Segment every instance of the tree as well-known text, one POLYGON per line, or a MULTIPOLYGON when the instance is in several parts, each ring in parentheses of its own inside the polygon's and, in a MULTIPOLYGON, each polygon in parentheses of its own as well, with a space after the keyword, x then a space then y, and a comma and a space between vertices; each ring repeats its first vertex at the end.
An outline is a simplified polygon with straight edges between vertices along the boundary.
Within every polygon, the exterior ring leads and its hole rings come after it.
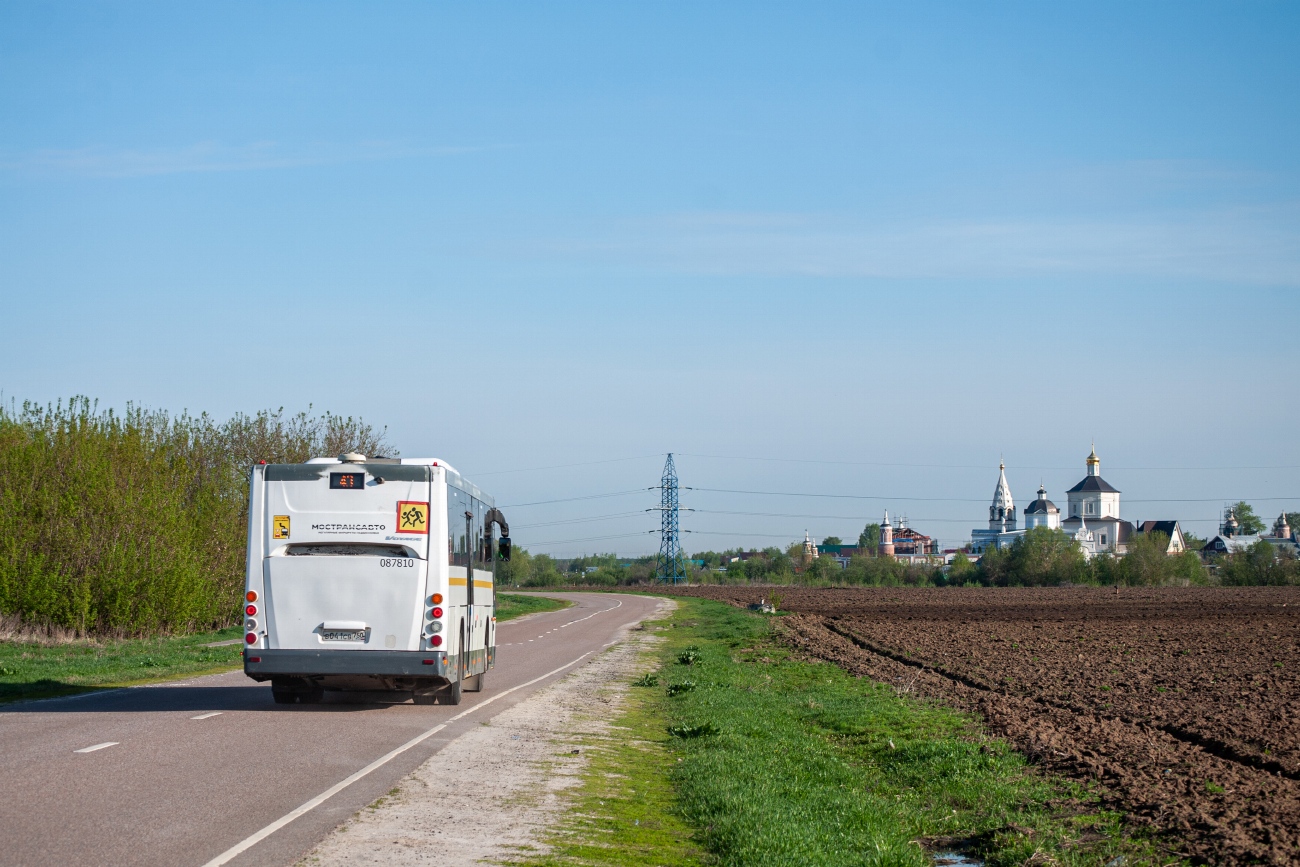
POLYGON ((822 544, 824 546, 839 546, 843 544, 840 538, 836 536, 828 536, 823 539, 822 544))
POLYGON ((804 568, 802 584, 825 584, 838 578, 841 568, 839 561, 832 557, 820 557, 811 560, 804 568))
POLYGON ((521 586, 529 579, 531 572, 531 564, 532 558, 528 551, 520 547, 513 547, 510 561, 501 561, 496 564, 495 580, 499 586, 521 586))
POLYGON ((875 586, 899 586, 909 583, 909 577, 916 578, 908 571, 915 568, 891 558, 854 556, 840 577, 844 583, 852 585, 875 586))
POLYGON ((974 580, 977 568, 965 553, 959 551, 952 560, 948 573, 949 583, 956 585, 960 585, 974 580))
POLYGON ((1265 522, 1256 515, 1252 507, 1244 501, 1240 501, 1231 507, 1239 526, 1239 532, 1244 535, 1256 535, 1262 533, 1266 527, 1265 522))
POLYGON ((1247 586, 1290 584, 1296 578, 1288 564, 1279 563, 1273 545, 1262 538, 1248 549, 1221 559, 1218 564, 1222 583, 1226 585, 1247 586))
POLYGON ((530 573, 524 584, 528 586, 555 586, 564 583, 564 576, 558 569, 554 559, 550 555, 540 554, 532 557, 530 573))
POLYGON ((1128 543, 1126 555, 1121 562, 1127 585, 1163 586, 1168 570, 1168 560, 1166 553, 1169 542, 1169 536, 1162 532, 1136 534, 1128 543))
POLYGON ((864 528, 858 539, 859 548, 866 552, 871 553, 875 552, 879 546, 881 534, 881 526, 877 523, 869 523, 864 528))
POLYGON ((1077 582, 1084 577, 1087 566, 1084 555, 1072 538, 1059 529, 1036 527, 1029 530, 1004 551, 989 549, 982 555, 980 566, 986 582, 1000 586, 1043 586, 1077 582))

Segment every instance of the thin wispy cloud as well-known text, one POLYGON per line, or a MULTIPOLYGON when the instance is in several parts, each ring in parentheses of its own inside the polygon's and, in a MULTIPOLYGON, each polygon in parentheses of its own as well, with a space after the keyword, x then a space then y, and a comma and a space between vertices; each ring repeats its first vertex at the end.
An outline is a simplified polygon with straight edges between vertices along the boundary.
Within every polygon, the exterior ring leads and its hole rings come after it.
POLYGON ((823 214, 698 212, 629 220, 582 228, 561 235, 505 240, 489 245, 491 250, 513 256, 607 261, 684 272, 721 275, 858 277, 881 278, 1009 278, 1076 274, 1243 281, 1257 284, 1300 287, 1300 202, 1280 205, 1099 217, 912 218, 900 224, 823 214))
POLYGON ((290 146, 271 140, 235 146, 209 141, 176 147, 137 149, 113 149, 98 147, 71 149, 46 149, 0 154, 0 171, 35 176, 67 176, 121 178, 188 173, 255 171, 406 159, 446 157, 487 150, 485 146, 417 146, 405 142, 373 141, 348 144, 324 143, 290 146))

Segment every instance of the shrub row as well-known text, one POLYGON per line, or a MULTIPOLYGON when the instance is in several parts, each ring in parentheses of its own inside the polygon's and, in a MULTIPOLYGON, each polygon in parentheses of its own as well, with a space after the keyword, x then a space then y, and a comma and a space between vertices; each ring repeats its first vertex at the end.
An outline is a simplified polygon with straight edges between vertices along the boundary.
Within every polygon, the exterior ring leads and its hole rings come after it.
POLYGON ((353 417, 265 411, 218 421, 208 415, 170 414, 129 405, 123 414, 101 409, 86 397, 50 405, 0 406, 0 614, 16 615, 32 623, 73 629, 82 634, 142 635, 216 629, 236 622, 243 577, 246 536, 248 469, 256 461, 291 462, 352 450, 373 454, 387 450, 384 433, 353 417))

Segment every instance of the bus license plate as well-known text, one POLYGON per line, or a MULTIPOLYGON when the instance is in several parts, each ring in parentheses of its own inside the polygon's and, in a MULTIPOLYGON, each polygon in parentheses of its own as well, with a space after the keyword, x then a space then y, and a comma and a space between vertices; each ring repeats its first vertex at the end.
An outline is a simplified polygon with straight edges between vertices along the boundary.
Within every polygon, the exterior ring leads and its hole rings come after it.
POLYGON ((366 634, 364 630, 356 631, 347 630, 349 631, 327 631, 322 633, 322 640, 327 641, 365 641, 366 634))

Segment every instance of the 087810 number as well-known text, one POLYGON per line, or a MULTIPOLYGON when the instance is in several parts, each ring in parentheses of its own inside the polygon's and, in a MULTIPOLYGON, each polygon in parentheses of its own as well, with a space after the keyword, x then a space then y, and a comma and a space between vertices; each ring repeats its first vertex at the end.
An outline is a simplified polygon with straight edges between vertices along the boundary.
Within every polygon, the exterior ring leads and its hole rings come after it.
POLYGON ((412 558, 381 558, 378 564, 382 567, 414 568, 416 561, 412 558))

